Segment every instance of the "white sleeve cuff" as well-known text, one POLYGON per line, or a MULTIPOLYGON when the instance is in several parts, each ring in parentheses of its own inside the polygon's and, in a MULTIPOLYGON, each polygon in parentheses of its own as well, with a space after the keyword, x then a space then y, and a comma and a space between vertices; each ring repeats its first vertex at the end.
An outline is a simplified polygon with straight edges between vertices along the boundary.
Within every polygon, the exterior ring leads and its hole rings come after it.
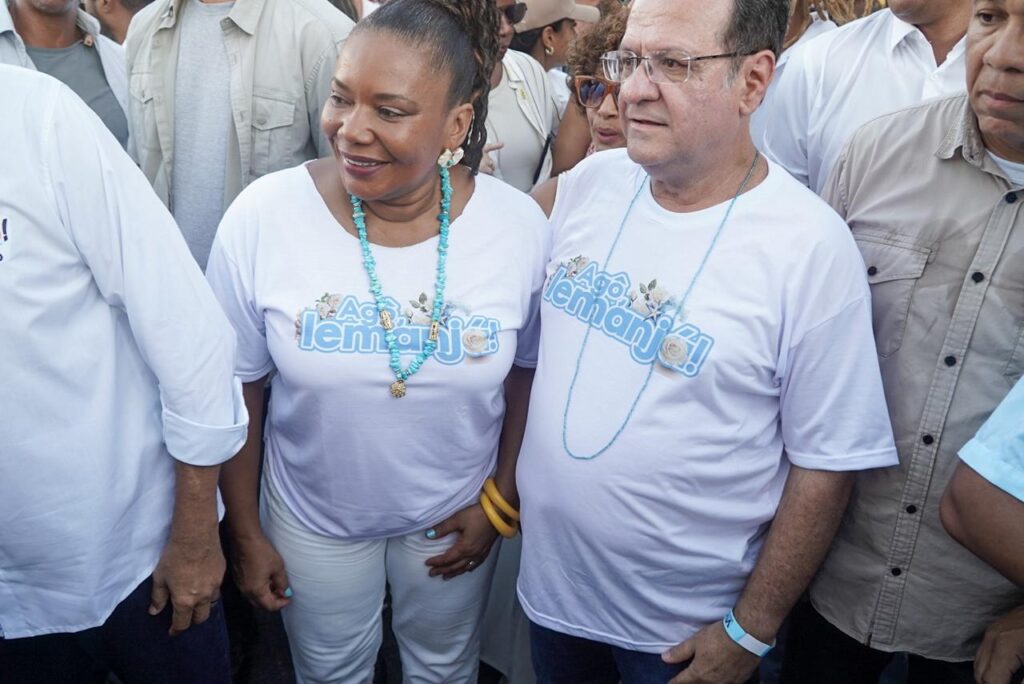
POLYGON ((214 466, 219 465, 230 459, 239 451, 246 441, 249 420, 243 397, 241 383, 236 377, 233 381, 233 420, 231 425, 206 425, 194 422, 172 412, 165 407, 162 412, 164 440, 171 455, 177 460, 189 465, 198 466, 214 466))

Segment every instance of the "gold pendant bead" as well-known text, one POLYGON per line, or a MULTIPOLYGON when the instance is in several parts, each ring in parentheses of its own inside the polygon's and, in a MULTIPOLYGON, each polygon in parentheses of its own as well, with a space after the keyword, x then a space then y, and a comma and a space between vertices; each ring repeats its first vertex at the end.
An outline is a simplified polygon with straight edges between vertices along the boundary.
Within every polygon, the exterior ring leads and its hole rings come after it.
POLYGON ((407 391, 405 383, 403 380, 398 380, 390 385, 390 389, 391 395, 395 398, 401 398, 405 396, 407 391))
POLYGON ((429 341, 437 342, 439 335, 439 323, 436 321, 432 321, 430 326, 429 337, 429 341))
POLYGON ((389 330, 393 329, 394 325, 392 318, 389 312, 383 309, 380 313, 380 321, 381 325, 385 330, 389 330))

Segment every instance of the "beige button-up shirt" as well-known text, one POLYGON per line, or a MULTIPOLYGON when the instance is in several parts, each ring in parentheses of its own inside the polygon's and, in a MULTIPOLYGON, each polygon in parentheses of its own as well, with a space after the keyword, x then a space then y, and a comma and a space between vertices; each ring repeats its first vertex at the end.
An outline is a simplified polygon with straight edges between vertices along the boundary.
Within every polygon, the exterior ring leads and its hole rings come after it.
MULTIPOLYGON (((329 145, 319 128, 320 112, 327 99, 340 46, 354 25, 351 20, 328 3, 314 0, 236 0, 222 27, 230 70, 230 94, 234 128, 230 137, 224 201, 224 209, 247 184, 266 174, 330 153, 329 145)), ((171 185, 174 143, 174 105, 179 33, 175 28, 185 0, 157 0, 134 16, 125 42, 129 79, 129 150, 164 203, 169 206, 174 190, 171 185)))
POLYGON ((970 439, 1024 370, 1024 191, 1012 185, 984 150, 976 119, 963 96, 928 103, 878 119, 859 130, 841 156, 823 195, 848 223, 861 250, 872 291, 875 334, 885 389, 900 458, 900 467, 860 472, 850 505, 830 553, 810 591, 813 604, 824 617, 848 635, 883 651, 907 651, 930 658, 951 661, 973 659, 983 631, 998 617, 1024 601, 1024 593, 950 538, 940 525, 939 500, 955 467, 957 451, 970 439))

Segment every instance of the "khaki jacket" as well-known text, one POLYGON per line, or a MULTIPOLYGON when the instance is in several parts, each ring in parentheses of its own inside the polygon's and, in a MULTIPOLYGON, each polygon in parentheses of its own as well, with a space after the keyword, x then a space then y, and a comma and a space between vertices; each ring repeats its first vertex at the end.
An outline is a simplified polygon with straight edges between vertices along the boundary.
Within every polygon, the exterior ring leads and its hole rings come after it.
MULTIPOLYGON (((234 133, 230 138, 224 201, 225 209, 243 188, 260 176, 330 153, 329 144, 319 130, 320 111, 330 92, 330 84, 340 46, 354 24, 325 0, 237 0, 222 26, 230 69, 230 88, 234 133)), ((171 186, 174 143, 174 109, 179 37, 178 18, 187 8, 186 0, 157 0, 134 16, 125 42, 129 80, 129 150, 166 206, 172 206, 174 190, 171 186)))

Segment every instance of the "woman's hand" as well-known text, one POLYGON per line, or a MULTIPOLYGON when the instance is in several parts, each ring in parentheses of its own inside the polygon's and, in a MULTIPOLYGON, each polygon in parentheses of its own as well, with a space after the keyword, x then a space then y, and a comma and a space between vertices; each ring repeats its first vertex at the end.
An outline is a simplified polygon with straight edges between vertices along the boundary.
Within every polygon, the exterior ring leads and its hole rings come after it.
POLYGON ((277 611, 289 604, 292 593, 282 557, 263 534, 242 540, 237 538, 232 541, 232 565, 235 582, 242 593, 252 604, 270 611, 277 611))
POLYGON ((444 553, 427 560, 426 565, 431 568, 428 575, 434 577, 439 575, 448 580, 482 565, 486 559, 498 535, 479 504, 474 504, 456 513, 433 528, 435 534, 428 538, 439 539, 455 532, 459 533, 459 539, 444 553))

